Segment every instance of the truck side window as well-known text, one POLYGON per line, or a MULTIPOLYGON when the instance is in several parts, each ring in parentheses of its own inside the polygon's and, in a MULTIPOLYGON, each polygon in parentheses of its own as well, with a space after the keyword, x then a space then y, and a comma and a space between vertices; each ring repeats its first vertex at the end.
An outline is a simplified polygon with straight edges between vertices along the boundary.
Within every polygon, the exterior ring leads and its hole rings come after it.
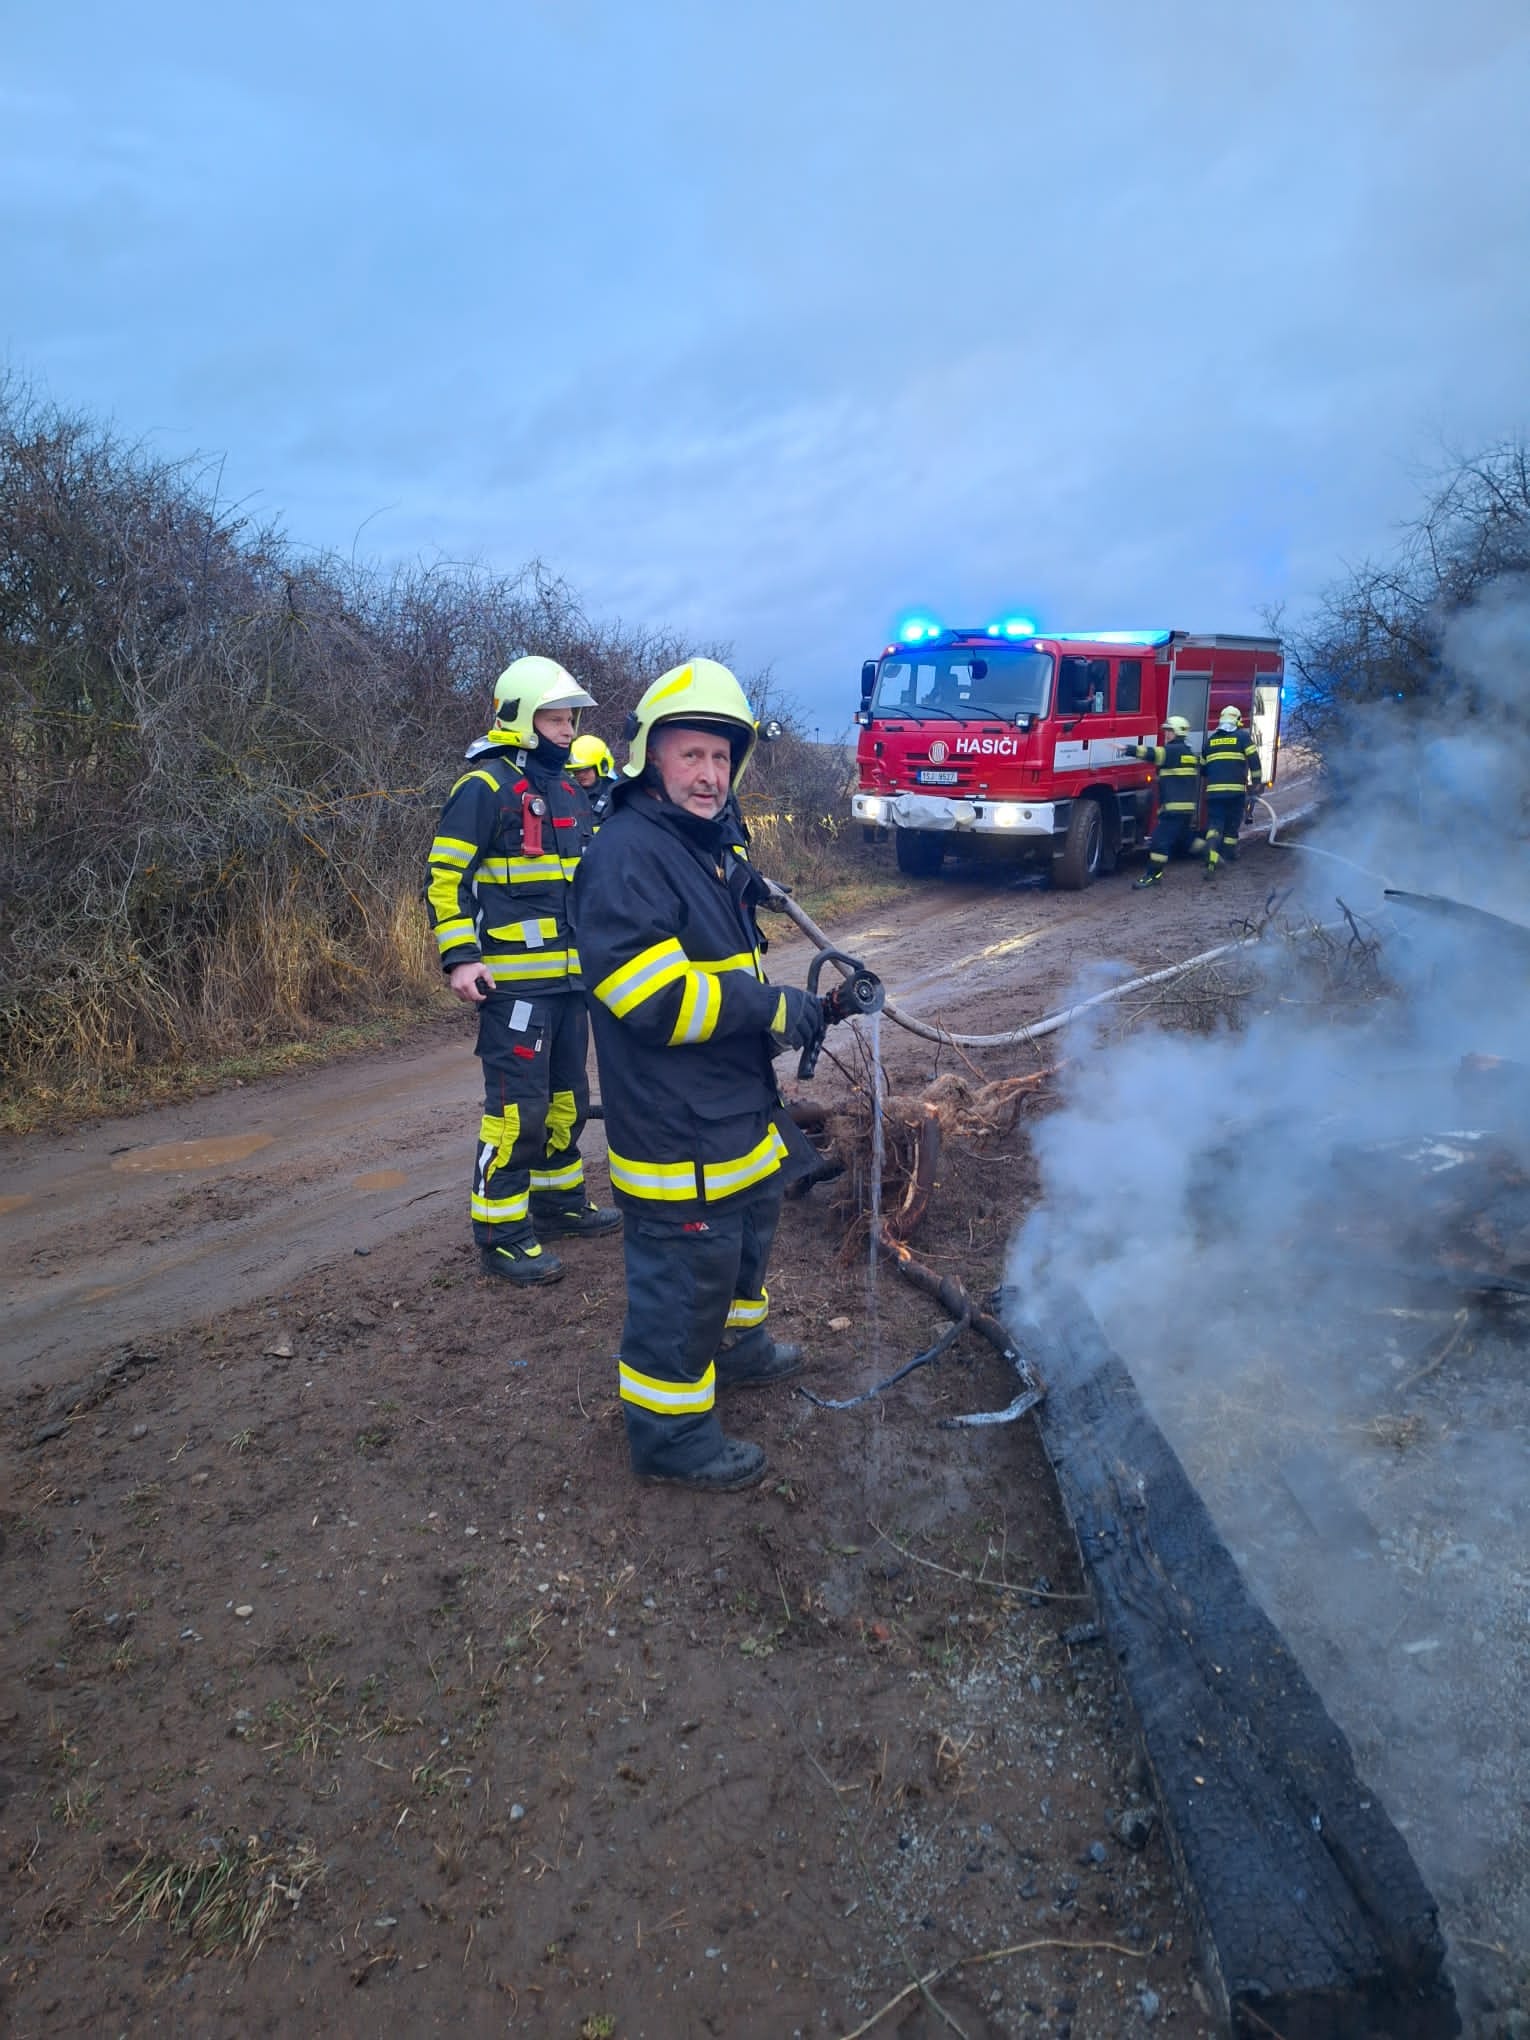
POLYGON ((1068 654, 1059 661, 1058 713, 1067 716, 1078 716, 1103 711, 1109 703, 1109 660, 1068 654))
POLYGON ((1141 706, 1142 672, 1142 660, 1124 659, 1118 662, 1116 693, 1116 709, 1118 713, 1139 713, 1141 706))

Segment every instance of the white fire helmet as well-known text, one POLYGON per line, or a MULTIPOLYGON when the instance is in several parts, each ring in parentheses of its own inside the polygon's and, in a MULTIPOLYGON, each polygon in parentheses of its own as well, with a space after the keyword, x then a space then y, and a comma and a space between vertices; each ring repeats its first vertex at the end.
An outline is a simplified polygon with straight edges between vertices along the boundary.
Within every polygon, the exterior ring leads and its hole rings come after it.
POLYGON ((1233 729, 1239 727, 1242 722, 1241 712, 1236 706, 1229 704, 1222 709, 1219 718, 1219 727, 1223 729, 1233 729))
POLYGON ((1189 736, 1191 726, 1187 718, 1180 715, 1172 715, 1165 718, 1164 728, 1180 736, 1189 736))
POLYGON ((568 708, 575 712, 576 728, 580 709, 596 706, 593 699, 566 670, 554 660, 538 655, 525 655, 513 661, 499 676, 494 689, 495 729, 523 748, 531 749, 538 742, 533 719, 541 709, 568 708))

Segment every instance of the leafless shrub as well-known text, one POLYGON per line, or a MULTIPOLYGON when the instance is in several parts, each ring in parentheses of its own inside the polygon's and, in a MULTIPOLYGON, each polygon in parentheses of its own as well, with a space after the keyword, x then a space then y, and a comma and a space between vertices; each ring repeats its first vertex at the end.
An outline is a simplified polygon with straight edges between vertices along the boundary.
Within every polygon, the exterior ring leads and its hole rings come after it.
POLYGON ((437 982, 418 897, 432 823, 467 741, 483 730, 493 677, 520 651, 546 651, 578 672, 601 703, 589 725, 619 745, 625 713, 652 678, 695 648, 669 636, 591 622, 569 586, 537 564, 509 577, 449 564, 384 573, 332 556, 311 557, 219 497, 216 468, 164 461, 91 420, 41 403, 16 381, 0 384, 0 1055, 12 1085, 69 1086, 149 1062, 228 1052, 422 994, 437 982))
POLYGON ((1385 561, 1366 561, 1326 592, 1310 625, 1287 638, 1288 657, 1299 680, 1296 731, 1326 737, 1360 704, 1395 701, 1405 714, 1412 706, 1436 704, 1447 686, 1458 686, 1440 657, 1448 621, 1495 583, 1530 574, 1530 448, 1523 438, 1510 438, 1474 456, 1456 458, 1432 480, 1424 509, 1402 532, 1397 550, 1385 561))

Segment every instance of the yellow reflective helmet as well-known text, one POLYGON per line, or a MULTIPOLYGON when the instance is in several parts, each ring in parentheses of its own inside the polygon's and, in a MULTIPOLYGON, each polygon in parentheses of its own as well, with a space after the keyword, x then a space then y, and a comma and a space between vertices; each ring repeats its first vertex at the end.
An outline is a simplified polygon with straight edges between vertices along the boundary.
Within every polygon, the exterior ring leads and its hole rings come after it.
POLYGON ((570 750, 568 764, 572 771, 594 770, 602 777, 614 779, 617 775, 613 754, 603 740, 593 734, 576 736, 570 750))
POLYGON ((1238 728, 1242 722, 1241 712, 1235 705, 1229 704, 1222 709, 1219 718, 1219 727, 1225 729, 1238 728))
POLYGON ((1188 736, 1192 726, 1186 717, 1179 715, 1170 715, 1165 718, 1163 727, 1181 736, 1188 736))
POLYGON ((594 700, 562 666, 550 658, 529 654, 513 661, 499 676, 494 686, 495 730, 523 748, 532 748, 538 739, 533 725, 536 713, 546 708, 568 708, 577 711, 595 706, 594 700))
POLYGON ((753 752, 757 737, 757 724, 739 681, 727 667, 712 659, 697 658, 667 672, 651 684, 627 718, 625 732, 630 752, 623 773, 634 780, 644 773, 650 732, 667 723, 718 727, 727 731, 733 758, 732 782, 736 784, 753 752))

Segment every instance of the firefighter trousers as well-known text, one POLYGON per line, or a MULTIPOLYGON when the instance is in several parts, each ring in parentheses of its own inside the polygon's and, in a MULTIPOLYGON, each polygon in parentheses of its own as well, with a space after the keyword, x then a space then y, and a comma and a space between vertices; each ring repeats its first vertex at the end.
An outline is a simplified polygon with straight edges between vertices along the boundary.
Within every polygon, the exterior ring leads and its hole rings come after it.
POLYGON ((587 1072, 588 1014, 582 990, 531 997, 500 989, 487 997, 480 1008, 476 1052, 482 1062, 485 1100, 474 1162, 470 1209, 475 1240, 486 1248, 523 1231, 535 1214, 533 1202, 546 1208, 581 1208, 587 1199, 578 1142, 588 1115, 589 1097, 587 1072))
POLYGON ((1241 791, 1234 794, 1207 794, 1206 852, 1209 865, 1214 867, 1222 857, 1234 862, 1237 856, 1239 832, 1245 809, 1247 795, 1241 791))
POLYGON ((1160 810, 1149 840, 1149 875, 1160 875, 1171 856, 1189 848, 1196 833, 1196 815, 1193 809, 1180 810, 1160 810))
POLYGON ((759 1190, 705 1209, 703 1216, 689 1220, 627 1209, 623 1235, 627 1301, 619 1358, 619 1386, 633 1470, 640 1475, 692 1473, 715 1457, 725 1439, 713 1405, 719 1376, 727 1386, 729 1353, 753 1352, 762 1339, 769 1305, 764 1280, 782 1203, 781 1184, 773 1179, 759 1190))

